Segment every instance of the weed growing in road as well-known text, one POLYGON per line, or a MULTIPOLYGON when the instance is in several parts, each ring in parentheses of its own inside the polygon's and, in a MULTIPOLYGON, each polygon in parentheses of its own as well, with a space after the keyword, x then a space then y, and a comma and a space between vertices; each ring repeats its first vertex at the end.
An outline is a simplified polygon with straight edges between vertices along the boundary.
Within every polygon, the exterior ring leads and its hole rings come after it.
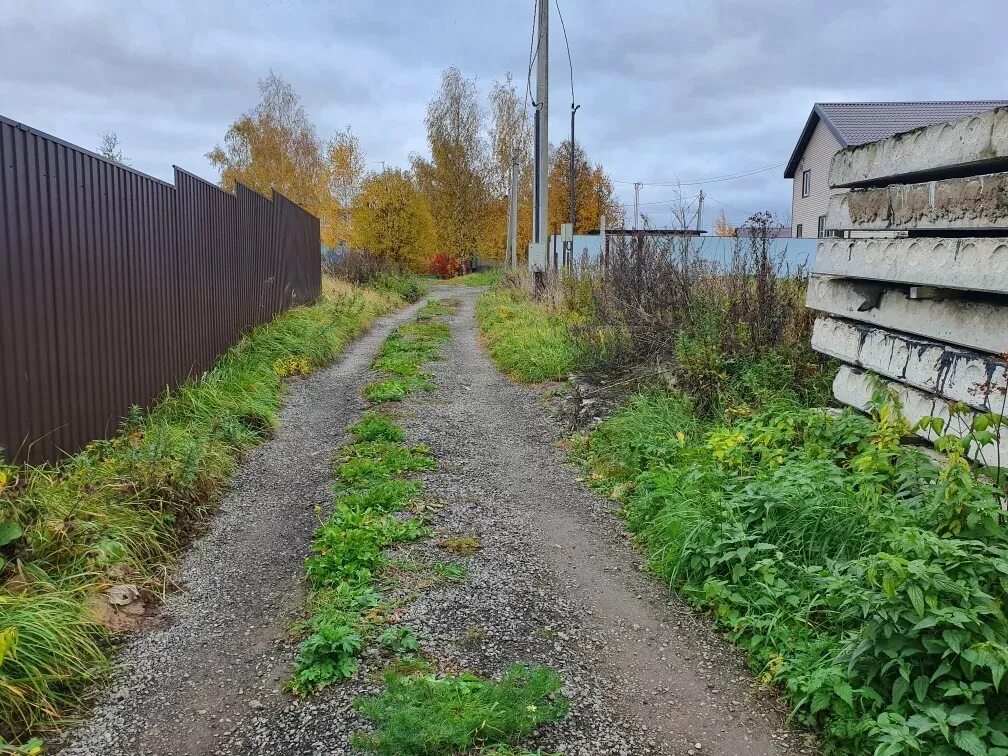
POLYGON ((116 581, 144 584, 162 575, 189 535, 207 515, 241 454, 272 434, 284 391, 283 377, 316 369, 330 362, 349 341, 402 300, 349 284, 325 281, 323 298, 314 305, 290 310, 244 336, 209 372, 165 395, 148 413, 136 408, 124 419, 121 434, 94 442, 59 464, 28 468, 0 465, 0 658, 0 739, 23 742, 32 729, 48 724, 78 704, 85 686, 108 670, 103 646, 108 633, 90 608, 106 599, 100 592, 116 581))
POLYGON ((414 654, 420 651, 419 643, 411 628, 399 626, 397 627, 389 627, 378 636, 378 640, 379 644, 390 651, 397 656, 406 656, 414 654))
MULTIPOLYGON (((406 476, 434 468, 435 463, 428 448, 404 444, 404 432, 391 415, 370 411, 348 430, 354 441, 343 448, 336 471, 336 499, 331 515, 320 523, 313 540, 312 552, 306 563, 310 617, 300 629, 304 635, 290 688, 304 695, 353 675, 366 641, 387 624, 387 607, 382 604, 378 583, 389 570, 385 549, 393 544, 415 540, 427 534, 422 520, 398 516, 421 495, 421 485, 406 476)), ((427 387, 423 363, 437 358, 450 333, 438 317, 450 311, 446 305, 434 302, 422 307, 415 322, 400 327, 386 340, 375 363, 377 370, 389 367, 382 360, 393 360, 403 399, 408 392, 427 387)), ((389 628, 378 636, 379 643, 402 651, 418 645, 406 629, 389 628)))
POLYGON ((449 328, 439 317, 451 313, 455 306, 449 301, 433 300, 422 307, 415 321, 398 327, 384 342, 374 363, 375 370, 384 374, 388 377, 365 386, 364 395, 372 405, 402 401, 411 393, 418 391, 432 391, 436 386, 430 379, 432 374, 422 366, 439 357, 442 345, 450 338, 449 328))
POLYGON ((515 379, 524 382, 538 382, 565 378, 574 368, 581 355, 581 349, 570 333, 568 316, 556 313, 533 301, 523 292, 514 288, 489 290, 476 301, 476 316, 488 353, 500 370, 515 379))
POLYGON ((448 536, 440 540, 439 545, 444 549, 449 552, 465 556, 473 554, 481 548, 479 540, 473 536, 467 536, 458 535, 454 536, 448 536))
POLYGON ((698 420, 691 402, 681 395, 639 396, 594 433, 577 441, 574 452, 591 468, 594 485, 624 503, 628 523, 646 550, 650 566, 697 606, 709 611, 749 656, 765 682, 784 686, 801 720, 824 727, 828 746, 836 753, 1008 754, 1008 618, 1008 532, 1002 492, 971 473, 952 448, 946 463, 937 465, 919 449, 899 445, 908 428, 892 399, 878 395, 872 421, 847 410, 837 417, 792 401, 779 401, 756 412, 744 406, 729 407, 717 423, 698 420))
POLYGON ((374 724, 374 732, 355 736, 354 745, 367 751, 390 756, 404 756, 469 752, 474 746, 492 747, 515 743, 539 726, 562 718, 568 712, 568 701, 559 693, 563 681, 556 673, 546 668, 514 666, 497 682, 466 674, 442 678, 426 675, 405 676, 390 672, 386 678, 387 690, 381 695, 359 699, 356 704, 359 711, 374 724))

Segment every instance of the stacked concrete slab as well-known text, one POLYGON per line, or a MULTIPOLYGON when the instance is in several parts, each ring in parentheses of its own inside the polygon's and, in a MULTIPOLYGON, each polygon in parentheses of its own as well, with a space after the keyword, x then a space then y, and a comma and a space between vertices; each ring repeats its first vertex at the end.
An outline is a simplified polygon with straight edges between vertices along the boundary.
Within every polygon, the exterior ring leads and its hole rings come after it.
MULTIPOLYGON (((911 424, 926 416, 944 417, 951 432, 964 433, 976 412, 1008 413, 1008 159, 1008 107, 955 121, 926 127, 839 152, 831 164, 830 185, 851 190, 832 197, 825 225, 839 237, 820 240, 808 293, 807 306, 819 311, 812 340, 813 347, 844 362, 833 385, 837 400, 864 410, 872 397, 875 374, 899 393, 911 424), (969 409, 949 422, 955 404, 969 409)), ((971 456, 988 464, 1008 464, 1008 432, 994 444, 969 450, 971 456)), ((930 430, 919 434, 930 439, 930 430)))

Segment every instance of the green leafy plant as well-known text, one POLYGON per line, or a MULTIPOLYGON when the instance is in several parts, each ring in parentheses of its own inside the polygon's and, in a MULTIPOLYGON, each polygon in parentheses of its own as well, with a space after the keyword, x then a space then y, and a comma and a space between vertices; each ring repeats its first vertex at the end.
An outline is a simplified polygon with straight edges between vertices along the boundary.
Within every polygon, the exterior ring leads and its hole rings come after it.
POLYGON ((339 680, 351 677, 356 669, 358 663, 356 657, 363 647, 363 639, 355 628, 345 625, 322 624, 298 646, 299 654, 293 684, 295 690, 302 693, 316 691, 339 680))
POLYGON ((413 654, 419 652, 420 648, 419 643, 414 633, 410 628, 402 626, 394 626, 388 628, 378 636, 378 641, 380 645, 398 656, 413 654))
POLYGON ((661 394, 636 397, 607 423, 572 445, 572 453, 592 470, 593 485, 623 502, 626 519, 645 550, 649 566, 697 606, 709 611, 748 655, 766 683, 781 685, 793 702, 796 717, 824 729, 828 750, 840 753, 1008 754, 1008 689, 1008 627, 1003 608, 1008 597, 1008 541, 1002 492, 967 463, 967 444, 987 444, 1000 420, 994 416, 948 434, 947 423, 926 422, 942 435, 935 446, 946 453, 940 464, 901 441, 910 430, 892 394, 880 390, 873 399, 871 420, 848 411, 835 416, 787 398, 756 411, 730 406, 713 422, 697 416, 689 397, 661 394))
POLYGON ((567 713, 570 704, 560 692, 563 680, 548 668, 514 666, 497 682, 468 674, 439 678, 429 675, 403 676, 393 673, 386 676, 387 691, 377 696, 361 698, 356 703, 358 710, 375 725, 374 733, 355 735, 354 745, 372 753, 400 756, 460 753, 478 745, 492 746, 516 743, 540 725, 560 719, 567 713))
MULTIPOLYGON (((429 448, 404 444, 405 433, 391 415, 371 411, 349 429, 354 440, 341 450, 336 471, 336 499, 331 514, 319 523, 305 567, 309 593, 310 618, 300 627, 306 636, 300 644, 291 689, 304 696, 352 675, 357 667, 357 659, 369 638, 378 635, 378 642, 400 655, 419 651, 419 645, 409 628, 390 627, 382 631, 384 612, 378 587, 390 566, 384 550, 393 544, 415 540, 428 534, 421 520, 396 516, 420 496, 421 486, 405 476, 435 467, 429 448)), ((437 357, 448 332, 438 318, 450 311, 452 306, 436 302, 423 306, 415 322, 400 327, 386 340, 375 366, 381 371, 381 359, 395 357, 398 370, 408 366, 413 376, 422 375, 422 364, 437 357)))

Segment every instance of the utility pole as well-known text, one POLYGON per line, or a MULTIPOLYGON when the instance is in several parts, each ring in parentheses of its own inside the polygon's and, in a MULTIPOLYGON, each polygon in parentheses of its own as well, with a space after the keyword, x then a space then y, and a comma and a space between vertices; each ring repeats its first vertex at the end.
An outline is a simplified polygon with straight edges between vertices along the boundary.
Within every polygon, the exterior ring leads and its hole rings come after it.
POLYGON ((536 113, 536 175, 535 242, 544 243, 548 241, 548 185, 549 163, 548 118, 548 46, 549 0, 539 0, 537 60, 536 113))
POLYGON ((699 234, 702 228, 702 220, 704 199, 705 197, 703 190, 700 190, 698 197, 698 208, 696 225, 696 229, 699 234))
POLYGON ((507 253, 508 267, 517 268, 517 227, 518 205, 519 165, 517 153, 515 153, 512 158, 509 204, 509 211, 507 245, 507 253))
POLYGON ((640 182, 634 182, 634 189, 635 194, 634 205, 634 231, 638 230, 639 208, 639 194, 643 184, 640 182))
POLYGON ((571 129, 569 170, 570 192, 569 222, 572 227, 575 227, 576 215, 576 192, 575 161, 575 115, 580 106, 571 101, 571 129))

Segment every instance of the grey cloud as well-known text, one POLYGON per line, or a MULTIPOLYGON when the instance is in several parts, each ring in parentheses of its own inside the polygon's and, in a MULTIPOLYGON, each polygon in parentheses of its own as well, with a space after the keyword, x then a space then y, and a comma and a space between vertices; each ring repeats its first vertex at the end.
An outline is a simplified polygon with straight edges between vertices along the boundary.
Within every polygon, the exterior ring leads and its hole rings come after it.
MULTIPOLYGON (((94 147, 102 130, 115 128, 136 168, 170 179, 173 162, 213 179, 203 154, 221 139, 229 123, 256 101, 256 80, 271 69, 292 80, 323 135, 350 124, 373 162, 402 163, 425 146, 423 112, 444 67, 455 64, 484 88, 510 70, 524 87, 533 0, 379 2, 359 0, 181 0, 171 3, 41 0, 0 4, 0 112, 87 147, 94 147)), ((1008 66, 1001 38, 1008 11, 1001 0, 971 0, 955 4, 933 0, 854 0, 847 2, 712 0, 594 0, 561 0, 574 59, 579 139, 616 180, 666 182, 732 174, 786 161, 814 101, 834 99, 945 99, 1005 97, 1008 66)), ((733 222, 754 209, 789 210, 790 183, 777 170, 708 186, 713 216, 725 202, 733 222)), ((563 39, 554 13, 551 138, 557 143, 566 136, 569 93, 563 39)), ((668 187, 644 187, 642 202, 671 198, 668 187)), ((622 201, 632 200, 632 186, 618 184, 622 201)), ((659 222, 668 215, 660 205, 647 205, 659 222)))

